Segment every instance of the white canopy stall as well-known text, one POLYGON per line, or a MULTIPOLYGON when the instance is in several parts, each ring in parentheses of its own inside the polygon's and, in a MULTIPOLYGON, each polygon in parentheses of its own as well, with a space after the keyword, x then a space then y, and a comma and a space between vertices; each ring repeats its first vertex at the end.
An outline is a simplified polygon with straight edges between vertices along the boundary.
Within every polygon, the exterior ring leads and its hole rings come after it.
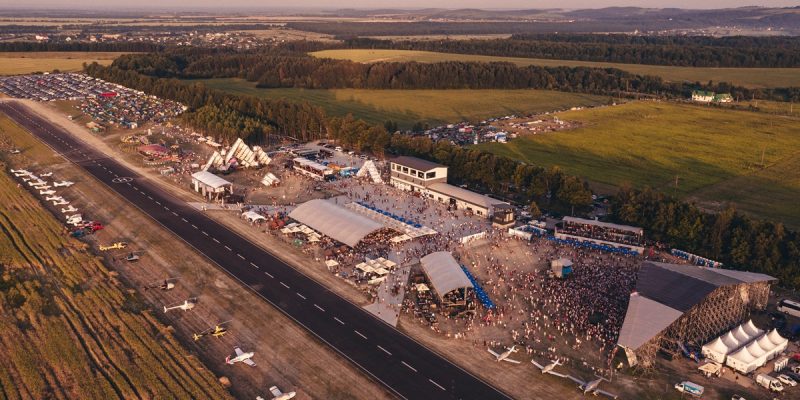
POLYGON ((727 356, 734 352, 764 333, 764 331, 756 327, 750 319, 748 322, 740 325, 732 329, 713 341, 703 346, 701 351, 704 356, 719 363, 724 363, 727 356))
POLYGON ((733 369, 743 374, 747 374, 766 364, 769 361, 785 350, 788 345, 788 339, 782 337, 774 328, 770 333, 763 334, 758 338, 727 357, 726 364, 733 369))

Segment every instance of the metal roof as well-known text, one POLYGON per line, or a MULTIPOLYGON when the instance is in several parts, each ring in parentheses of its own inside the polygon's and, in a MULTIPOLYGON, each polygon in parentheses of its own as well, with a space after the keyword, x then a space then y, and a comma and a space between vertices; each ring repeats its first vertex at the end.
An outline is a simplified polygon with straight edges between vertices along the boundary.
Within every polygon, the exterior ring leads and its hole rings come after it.
POLYGON ((355 247, 366 236, 385 227, 384 225, 350 210, 325 200, 315 199, 302 204, 289 213, 289 217, 304 224, 321 233, 351 247, 355 247))
POLYGON ((420 259, 421 264, 424 271, 439 296, 442 296, 456 289, 463 288, 473 288, 473 285, 462 269, 458 262, 454 259, 451 253, 442 251, 429 254, 420 259))
POLYGON ((205 171, 198 171, 200 172, 193 173, 192 176, 193 179, 197 180, 207 186, 217 189, 224 186, 231 185, 231 183, 220 177, 209 172, 205 171))
POLYGON ((482 207, 488 210, 495 204, 507 204, 506 202, 496 199, 445 183, 435 183, 428 186, 429 190, 472 204, 482 207))
POLYGON ((635 350, 665 329, 682 315, 682 312, 645 297, 638 293, 631 294, 629 303, 624 322, 620 330, 618 341, 618 345, 635 350))
POLYGON ((423 171, 427 171, 431 170, 435 168, 446 168, 446 166, 437 163, 422 159, 414 157, 406 156, 399 156, 390 160, 393 163, 418 170, 423 171))

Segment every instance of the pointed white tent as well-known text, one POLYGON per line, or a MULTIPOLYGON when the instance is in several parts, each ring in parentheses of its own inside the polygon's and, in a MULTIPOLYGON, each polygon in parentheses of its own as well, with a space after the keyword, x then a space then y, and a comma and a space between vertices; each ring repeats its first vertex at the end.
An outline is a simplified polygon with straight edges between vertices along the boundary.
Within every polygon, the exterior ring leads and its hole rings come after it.
POLYGON ((369 176, 373 183, 379 183, 377 184, 383 183, 380 173, 377 168, 375 164, 372 160, 367 160, 359 170, 355 176, 360 177, 369 176))

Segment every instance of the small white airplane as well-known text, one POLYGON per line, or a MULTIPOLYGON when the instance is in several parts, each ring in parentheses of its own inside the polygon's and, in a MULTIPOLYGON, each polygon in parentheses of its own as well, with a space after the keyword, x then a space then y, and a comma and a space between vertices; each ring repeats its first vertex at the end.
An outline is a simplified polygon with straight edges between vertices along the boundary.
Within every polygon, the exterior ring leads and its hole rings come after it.
POLYGON ((63 197, 59 196, 49 196, 44 199, 47 201, 56 201, 63 200, 63 197))
POLYGON ((243 362, 248 365, 252 367, 257 365, 252 359, 254 352, 244 352, 237 346, 235 349, 236 356, 233 358, 227 355, 225 362, 231 365, 238 362, 243 362))
POLYGON ((33 178, 38 180, 36 180, 35 182, 33 179, 31 180, 27 182, 29 186, 34 187, 42 185, 46 185, 48 183, 45 181, 39 180, 37 179, 39 178, 33 178))
POLYGON ((67 216, 66 215, 66 220, 67 222, 74 221, 82 221, 82 215, 80 214, 75 214, 67 216))
POLYGON ((602 381, 608 381, 604 378, 600 377, 594 380, 586 382, 574 377, 567 375, 567 378, 570 379, 579 384, 578 388, 583 391, 583 394, 591 393, 595 395, 601 394, 609 397, 613 399, 617 399, 618 395, 599 389, 599 386, 602 381))
POLYGON ((171 310, 176 309, 180 309, 186 311, 193 309, 197 303, 197 299, 196 298, 192 298, 186 300, 181 304, 174 306, 164 306, 164 311, 165 313, 171 310))
POLYGON ((18 170, 10 169, 10 172, 16 176, 28 175, 32 172, 26 171, 28 170, 22 169, 18 170))
POLYGON ((68 205, 71 203, 68 201, 63 199, 59 201, 54 201, 51 203, 55 206, 62 205, 68 205))
MULTIPOLYGON (((38 192, 42 195, 52 195, 56 193, 57 192, 53 190, 41 190, 38 192)), ((49 189, 49 187, 47 188, 49 189)))
POLYGON ((43 177, 49 177, 53 175, 53 173, 51 172, 47 172, 45 173, 41 173, 40 176, 43 177))
POLYGON ((63 181, 59 182, 54 182, 53 185, 55 187, 68 187, 74 184, 74 182, 68 181, 63 181))
POLYGON ((66 208, 62 208, 61 211, 63 213, 70 213, 78 211, 78 209, 71 205, 70 206, 66 208))
POLYGON ((489 353, 496 357, 496 361, 505 361, 518 364, 521 362, 509 358, 510 355, 518 351, 519 350, 515 349, 516 345, 514 345, 510 348, 506 348, 507 350, 501 353, 498 353, 490 349, 487 349, 489 353))
MULTIPOLYGON (((296 394, 294 391, 290 392, 284 393, 279 389, 275 386, 270 386, 269 390, 273 397, 272 396, 271 400, 288 400, 294 398, 296 394)), ((267 400, 260 396, 257 396, 256 400, 267 400)))
POLYGON ((563 378, 567 376, 557 373, 553 371, 556 366, 562 365, 562 362, 557 359, 544 366, 538 363, 534 360, 530 360, 535 366, 541 370, 542 374, 549 373, 563 378))
POLYGON ((31 179, 30 175, 26 175, 29 177, 24 177, 22 178, 23 182, 27 182, 31 180, 32 178, 31 179))

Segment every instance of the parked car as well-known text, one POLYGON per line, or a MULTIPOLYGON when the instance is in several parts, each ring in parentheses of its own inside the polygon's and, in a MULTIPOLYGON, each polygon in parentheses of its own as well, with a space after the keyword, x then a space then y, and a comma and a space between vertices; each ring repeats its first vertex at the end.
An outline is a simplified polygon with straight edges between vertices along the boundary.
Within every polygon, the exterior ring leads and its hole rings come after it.
POLYGON ((782 383, 793 387, 797 385, 797 382, 786 374, 782 374, 777 376, 778 380, 782 381, 780 382, 782 383))

